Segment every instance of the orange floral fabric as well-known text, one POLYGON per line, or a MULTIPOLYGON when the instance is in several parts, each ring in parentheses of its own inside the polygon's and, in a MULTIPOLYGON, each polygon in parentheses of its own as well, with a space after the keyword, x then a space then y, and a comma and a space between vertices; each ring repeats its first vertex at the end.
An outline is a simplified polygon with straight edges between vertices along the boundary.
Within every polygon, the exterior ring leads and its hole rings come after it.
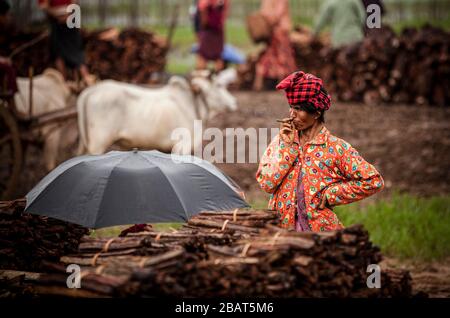
POLYGON ((306 143, 303 147, 299 146, 299 139, 297 133, 291 146, 287 146, 279 135, 274 138, 266 150, 260 162, 256 178, 262 189, 271 194, 268 208, 278 212, 281 226, 286 228, 295 226, 295 219, 297 199, 297 185, 300 172, 305 190, 304 194, 309 225, 314 232, 335 230, 343 228, 343 225, 331 208, 318 209, 322 198, 325 194, 330 206, 346 204, 363 199, 383 189, 384 185, 383 179, 375 167, 363 159, 355 149, 347 142, 330 134, 327 128, 323 127, 313 140, 306 143))

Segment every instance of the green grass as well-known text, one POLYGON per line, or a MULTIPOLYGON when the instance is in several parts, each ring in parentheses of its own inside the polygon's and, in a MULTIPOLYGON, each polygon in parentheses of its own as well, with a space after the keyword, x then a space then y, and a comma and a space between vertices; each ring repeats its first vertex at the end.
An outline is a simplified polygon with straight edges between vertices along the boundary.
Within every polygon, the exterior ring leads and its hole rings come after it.
POLYGON ((166 71, 171 74, 175 74, 182 75, 187 74, 195 68, 195 61, 193 62, 192 63, 192 59, 183 59, 173 58, 169 55, 168 62, 166 67, 166 71))
POLYGON ((336 207, 335 212, 346 226, 353 224, 362 223, 369 232, 371 240, 380 247, 385 255, 402 259, 408 259, 424 261, 439 260, 450 256, 450 196, 426 198, 420 198, 405 194, 395 194, 388 200, 380 200, 366 206, 356 203, 349 205, 336 207))
MULTIPOLYGON (((248 35, 245 25, 236 24, 232 24, 228 23, 226 26, 226 42, 243 49, 247 47, 252 45, 251 41, 248 35)), ((193 30, 191 26, 177 26, 174 33, 172 41, 174 49, 189 49, 196 40, 193 30)), ((150 26, 144 27, 155 32, 160 35, 164 36, 168 36, 168 27, 163 25, 164 26, 150 26)))
MULTIPOLYGON (((355 224, 363 224, 370 234, 370 238, 374 244, 380 247, 384 255, 405 260, 429 261, 440 260, 450 256, 450 196, 445 196, 426 198, 420 198, 412 195, 395 193, 388 199, 381 199, 368 203, 364 201, 342 206, 338 206, 333 210, 346 227, 355 224)), ((257 200, 251 203, 253 209, 267 209, 267 200, 257 200)))

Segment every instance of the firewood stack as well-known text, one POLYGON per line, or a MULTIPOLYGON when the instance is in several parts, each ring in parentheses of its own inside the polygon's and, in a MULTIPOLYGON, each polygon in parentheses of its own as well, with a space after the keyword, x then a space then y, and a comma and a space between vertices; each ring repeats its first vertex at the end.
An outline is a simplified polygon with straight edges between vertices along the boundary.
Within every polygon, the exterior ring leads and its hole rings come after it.
POLYGON ((369 242, 367 233, 359 225, 342 231, 318 234, 289 232, 281 230, 276 231, 270 230, 264 233, 241 240, 231 246, 207 245, 208 257, 199 261, 193 259, 185 265, 180 260, 175 268, 165 271, 155 271, 151 269, 139 269, 134 272, 133 281, 140 281, 139 295, 156 296, 166 295, 208 297, 216 296, 291 297, 388 297, 411 296, 411 281, 405 272, 388 273, 382 278, 382 289, 368 289, 366 285, 367 273, 367 265, 381 261, 380 251, 369 242), (401 280, 390 279, 390 274, 400 278, 406 275, 406 279, 401 280))
POLYGON ((136 83, 152 83, 157 80, 156 75, 164 70, 166 62, 166 53, 167 53, 165 41, 152 33, 136 29, 131 28, 122 31, 116 36, 112 36, 108 39, 102 36, 102 32, 87 33, 85 37, 86 47, 86 60, 91 72, 103 79, 113 79, 121 81, 136 83))
MULTIPOLYGON (((327 41, 314 39, 309 31, 303 28, 297 28, 291 35, 291 41, 295 51, 297 65, 298 69, 315 74, 322 78, 328 91, 332 94, 333 98, 343 101, 354 101, 374 105, 382 103, 405 103, 422 105, 426 104, 442 106, 448 106, 450 102, 450 93, 447 89, 450 85, 450 34, 442 29, 426 26, 420 29, 404 29, 401 35, 397 35, 388 27, 372 30, 362 42, 337 49, 332 49, 327 41)), ((240 87, 244 89, 250 88, 254 77, 254 71, 257 58, 249 59, 248 65, 242 67, 240 74, 241 81, 240 87)))
POLYGON ((38 270, 42 270, 42 264, 43 260, 56 262, 63 255, 77 251, 78 245, 81 238, 90 231, 82 227, 53 219, 45 217, 23 213, 25 203, 24 199, 15 201, 7 201, 0 202, 0 269, 38 270))
POLYGON ((200 297, 223 296, 316 297, 411 297, 411 278, 406 271, 381 271, 381 289, 370 289, 366 287, 367 265, 381 262, 381 253, 369 240, 368 232, 358 225, 339 231, 320 233, 299 233, 282 229, 276 226, 277 220, 275 211, 259 210, 240 210, 238 211, 204 212, 194 217, 180 229, 166 232, 151 231, 131 234, 125 237, 105 238, 84 237, 79 246, 77 253, 61 257, 60 262, 45 262, 44 273, 24 286, 38 295, 53 295, 73 297, 158 296, 191 296, 200 297), (81 289, 70 289, 66 287, 67 276, 66 266, 70 264, 78 264, 81 268, 81 289))
MULTIPOLYGON (((83 31, 83 40, 85 48, 85 61, 90 71, 101 79, 113 79, 121 81, 143 84, 151 84, 160 80, 160 75, 164 70, 166 62, 167 47, 165 39, 159 37, 154 33, 136 29, 131 28, 120 31, 112 29, 89 32, 83 31)), ((19 76, 28 76, 28 67, 33 66, 35 74, 41 74, 45 68, 51 67, 50 61, 48 37, 15 56, 12 61, 19 76)), ((0 55, 7 56, 17 47, 38 37, 41 33, 27 33, 17 32, 8 36, 4 35, 0 36, 0 55)), ((69 73, 69 77, 74 75, 69 73)))

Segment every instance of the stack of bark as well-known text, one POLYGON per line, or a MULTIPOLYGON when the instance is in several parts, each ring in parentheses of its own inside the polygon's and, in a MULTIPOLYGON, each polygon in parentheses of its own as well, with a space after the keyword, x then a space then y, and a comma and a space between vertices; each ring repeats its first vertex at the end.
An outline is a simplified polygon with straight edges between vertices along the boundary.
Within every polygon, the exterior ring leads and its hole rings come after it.
MULTIPOLYGON (((167 45, 165 39, 159 37, 154 33, 131 28, 120 31, 113 29, 89 32, 83 31, 83 39, 85 47, 85 60, 90 71, 101 79, 112 79, 127 82, 146 84, 151 84, 159 81, 166 64, 167 45)), ((29 67, 33 66, 34 74, 41 74, 45 68, 52 66, 50 61, 48 37, 47 38, 28 48, 14 57, 12 62, 19 76, 28 76, 29 67)), ((17 32, 12 34, 0 36, 0 55, 7 56, 21 45, 39 37, 41 33, 27 33, 17 32)), ((69 78, 74 74, 68 74, 69 78)))
MULTIPOLYGON (((393 30, 387 27, 371 30, 365 39, 360 43, 336 49, 332 49, 328 41, 314 39, 308 30, 298 27, 291 35, 291 41, 295 52, 298 69, 315 74, 322 78, 328 91, 332 94, 333 98, 345 101, 363 102, 367 104, 394 103, 412 103, 421 105, 426 104, 445 106, 450 105, 450 93, 447 89, 450 85, 450 34, 442 29, 426 26, 420 29, 405 29, 400 35, 396 35, 393 30)), ((249 59, 249 64, 243 67, 241 71, 241 88, 250 88, 254 75, 254 65, 258 58, 249 59)))
POLYGON ((178 262, 176 267, 163 271, 155 271, 151 269, 139 269, 134 272, 133 281, 139 281, 139 294, 151 296, 169 295, 207 297, 217 296, 322 297, 404 297, 411 296, 411 280, 408 273, 403 271, 387 272, 382 275, 381 289, 369 289, 366 284, 368 264, 377 264, 381 259, 380 251, 369 242, 367 233, 359 225, 342 231, 318 234, 306 234, 279 230, 275 232, 271 230, 248 239, 241 240, 230 246, 207 245, 208 257, 200 260, 186 258, 178 262))
POLYGON ((155 83, 158 79, 157 75, 165 69, 167 48, 165 41, 152 33, 136 29, 126 29, 116 35, 110 31, 99 31, 85 35, 86 50, 86 61, 90 71, 103 79, 109 78, 121 81, 136 83, 155 83), (108 32, 112 36, 102 36, 108 32))
POLYGON ((70 253, 77 251, 80 239, 90 231, 82 227, 50 218, 23 213, 25 205, 25 200, 17 200, 15 201, 7 201, 0 202, 0 269, 41 270, 43 261, 58 261, 61 256, 70 253))
POLYGON ((184 227, 184 229, 195 229, 201 231, 206 229, 210 232, 215 230, 216 231, 230 233, 238 237, 254 235, 259 233, 268 226, 275 226, 279 223, 276 211, 270 210, 264 210, 240 211, 237 209, 233 211, 211 212, 207 211, 203 212, 191 218, 184 227))
POLYGON ((45 270, 31 285, 37 295, 55 295, 75 297, 158 296, 211 297, 215 296, 328 297, 411 297, 411 278, 406 271, 381 271, 381 289, 369 289, 366 284, 368 275, 367 266, 381 261, 380 250, 369 241, 368 233, 360 226, 352 226, 344 230, 324 233, 300 233, 284 230, 276 226, 276 211, 242 211, 204 212, 196 216, 180 229, 167 232, 150 231, 117 238, 83 238, 76 254, 63 256, 59 263, 46 263, 45 270), (81 265, 81 289, 68 289, 66 267, 69 263, 81 265))

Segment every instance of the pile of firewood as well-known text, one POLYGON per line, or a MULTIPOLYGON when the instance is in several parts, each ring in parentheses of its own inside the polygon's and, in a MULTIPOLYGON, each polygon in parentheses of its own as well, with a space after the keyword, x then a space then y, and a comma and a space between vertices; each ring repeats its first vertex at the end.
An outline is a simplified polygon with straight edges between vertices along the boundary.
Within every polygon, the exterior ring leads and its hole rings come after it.
MULTIPOLYGON (((113 79, 128 82, 146 84, 158 82, 166 64, 167 45, 164 39, 151 32, 130 28, 120 31, 113 29, 89 32, 83 31, 83 41, 85 48, 85 59, 88 69, 100 79, 113 79)), ((33 66, 34 74, 40 74, 46 68, 51 66, 48 37, 19 53, 12 58, 12 62, 19 76, 28 76, 29 67, 33 66)), ((18 47, 39 37, 40 33, 30 33, 16 32, 16 33, 0 36, 0 55, 8 56, 18 47)), ((74 79, 73 74, 69 73, 69 78, 74 79)))
POLYGON ((353 226, 344 230, 324 233, 300 233, 281 229, 277 225, 276 211, 239 210, 219 212, 204 212, 194 217, 180 229, 164 232, 149 230, 145 232, 131 234, 124 237, 100 238, 85 237, 79 246, 77 253, 64 256, 57 262, 45 262, 45 273, 33 278, 29 277, 27 281, 15 279, 14 286, 26 286, 28 293, 31 288, 36 295, 53 295, 75 297, 157 296, 211 297, 218 296, 321 297, 411 297, 411 276, 405 271, 381 271, 381 289, 369 289, 366 284, 367 276, 367 265, 381 262, 381 253, 369 240, 368 233, 360 226, 353 226), (68 274, 65 267, 70 264, 78 264, 81 268, 81 289, 70 289, 66 286, 68 274))
POLYGON ((16 201, 0 202, 0 269, 41 270, 43 261, 50 261, 57 262, 61 256, 70 253, 77 251, 80 239, 90 231, 82 227, 50 218, 24 213, 25 200, 17 200, 16 201))
POLYGON ((107 31, 99 31, 85 34, 86 52, 86 62, 91 72, 103 79, 113 79, 121 81, 136 83, 154 83, 158 81, 158 74, 164 70, 166 62, 166 56, 167 50, 165 40, 152 33, 136 29, 126 29, 114 35, 114 29, 107 31))
POLYGON ((207 245, 208 257, 200 260, 189 254, 180 257, 176 265, 167 270, 139 269, 134 272, 133 281, 139 282, 139 295, 156 296, 166 295, 208 297, 216 296, 293 297, 411 297, 411 278, 407 272, 387 272, 382 275, 382 289, 369 289, 366 284, 367 274, 366 270, 368 265, 378 263, 381 259, 380 251, 369 242, 367 232, 357 226, 342 231, 318 234, 281 231, 270 231, 241 240, 230 246, 207 245), (391 279, 391 274, 396 279, 391 279))
MULTIPOLYGON (((400 35, 396 35, 393 30, 387 27, 371 30, 362 42, 334 50, 327 41, 313 38, 310 32, 303 28, 297 28, 291 35, 291 42, 295 51, 296 61, 298 69, 315 74, 322 78, 328 91, 332 94, 333 98, 343 101, 355 101, 373 105, 383 103, 412 103, 421 105, 426 104, 444 106, 448 106, 450 102, 450 93, 447 88, 450 87, 450 34, 442 29, 426 26, 420 29, 405 29, 400 35)), ((241 76, 240 87, 245 89, 250 88, 254 77, 254 65, 259 57, 253 57, 248 64, 241 69, 241 76)))

